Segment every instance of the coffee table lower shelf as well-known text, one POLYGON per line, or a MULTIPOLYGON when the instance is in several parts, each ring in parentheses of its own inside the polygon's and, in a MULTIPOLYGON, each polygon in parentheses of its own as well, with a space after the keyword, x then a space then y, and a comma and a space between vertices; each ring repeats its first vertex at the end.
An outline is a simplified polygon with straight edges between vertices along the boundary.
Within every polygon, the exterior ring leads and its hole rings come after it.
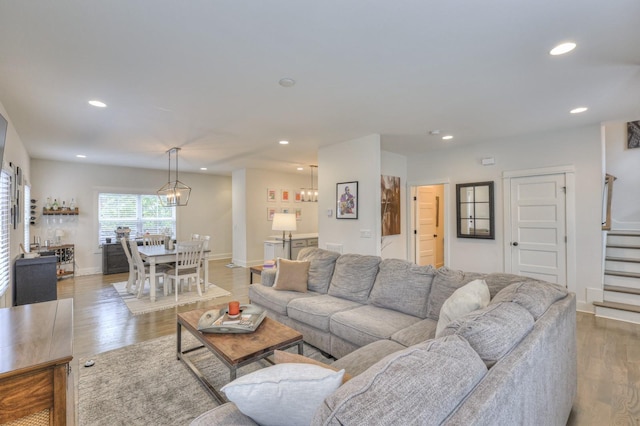
POLYGON ((196 350, 206 348, 218 358, 230 371, 230 381, 236 380, 238 368, 263 359, 271 363, 273 362, 266 357, 272 356, 275 350, 284 350, 298 345, 298 353, 303 355, 303 339, 302 334, 270 318, 265 318, 262 323, 255 332, 246 334, 206 334, 197 330, 197 324, 200 317, 207 309, 196 310, 178 314, 177 319, 177 359, 183 361, 189 369, 211 395, 221 404, 227 402, 226 398, 213 386, 189 358, 187 354, 196 350), (182 350, 182 331, 183 327, 199 341, 202 345, 182 350))

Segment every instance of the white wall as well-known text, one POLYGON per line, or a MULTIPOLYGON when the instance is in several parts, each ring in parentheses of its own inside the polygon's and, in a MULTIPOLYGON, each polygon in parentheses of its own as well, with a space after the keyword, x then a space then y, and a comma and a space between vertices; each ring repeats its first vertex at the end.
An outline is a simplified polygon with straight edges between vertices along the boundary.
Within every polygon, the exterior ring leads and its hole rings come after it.
POLYGON ((343 244, 343 253, 355 253, 373 255, 380 255, 381 222, 380 213, 380 185, 381 163, 380 135, 375 134, 366 137, 344 142, 321 148, 318 153, 319 169, 319 200, 318 204, 319 214, 318 222, 319 236, 319 248, 326 248, 326 243, 343 244), (336 183, 358 181, 358 219, 336 219, 336 183), (370 232, 371 237, 361 237, 361 231, 370 232), (327 210, 333 211, 331 216, 327 216, 327 210))
POLYGON ((612 218, 612 230, 640 230, 640 198, 637 184, 640 182, 640 148, 627 149, 627 137, 626 122, 605 123, 606 172, 617 178, 613 185, 611 214, 612 218))
POLYGON ((410 184, 418 185, 448 178, 453 186, 457 183, 487 181, 495 181, 496 240, 457 239, 455 235, 455 194, 448 198, 448 223, 454 225, 448 228, 449 256, 447 263, 451 268, 482 272, 504 271, 503 193, 502 182, 502 171, 509 171, 568 165, 575 166, 576 235, 576 257, 577 261, 576 282, 569 285, 575 289, 580 310, 592 310, 592 306, 586 301, 586 288, 601 287, 602 278, 600 213, 602 180, 602 151, 600 126, 591 126, 569 130, 516 137, 492 143, 454 147, 427 154, 413 156, 408 159, 408 179, 410 184), (484 157, 494 157, 496 165, 483 167, 479 161, 484 157))
MULTIPOLYGON (((384 175, 400 177, 401 191, 400 209, 401 225, 401 234, 381 237, 381 258, 388 258, 407 259, 407 242, 410 230, 407 224, 407 191, 406 181, 407 173, 407 160, 405 156, 385 151, 381 151, 381 174, 384 175)), ((379 207, 379 214, 381 214, 379 207)))
POLYGON ((234 262, 241 266, 248 266, 262 264, 264 260, 264 241, 275 235, 281 235, 281 232, 271 230, 272 221, 268 220, 267 213, 268 208, 275 208, 279 214, 284 209, 289 209, 293 214, 297 208, 302 210, 301 218, 297 222, 297 230, 291 234, 318 233, 318 203, 304 202, 294 202, 294 192, 311 185, 311 175, 308 169, 295 173, 285 173, 256 169, 248 169, 234 172, 233 177, 234 219, 234 229, 238 234, 238 238, 234 238, 234 262), (267 202, 267 192, 269 188, 276 190, 276 202, 267 202), (281 197, 281 190, 288 190, 291 198, 289 202, 282 202, 281 197), (236 208, 243 210, 236 213, 236 208), (236 230, 236 223, 241 229, 236 230), (235 203, 236 198, 242 199, 235 203), (236 251, 236 241, 239 245, 236 251))
MULTIPOLYGON (((1 102, 0 104, 0 112, 4 118, 8 121, 8 126, 4 151, 3 162, 7 165, 11 163, 21 168, 23 172, 23 182, 31 182, 31 169, 30 158, 20 138, 15 129, 9 116, 1 102)), ((23 216, 16 229, 11 228, 10 235, 10 258, 15 259, 19 257, 21 253, 19 245, 24 241, 24 228, 28 223, 23 216)), ((13 292, 13 259, 10 271, 10 283, 9 290, 2 296, 0 296, 0 307, 8 307, 12 306, 13 292)), ((20 213, 24 211, 23 200, 20 205, 20 213)))
MULTIPOLYGON (((40 236, 42 240, 54 238, 54 232, 58 227, 66 232, 62 243, 72 243, 76 245, 76 271, 78 275, 100 273, 102 269, 102 257, 97 235, 98 208, 97 201, 98 193, 104 191, 145 193, 152 194, 166 182, 166 172, 154 170, 34 159, 32 163, 32 198, 38 199, 38 208, 40 212, 48 196, 67 201, 74 197, 80 212, 79 216, 42 216, 37 220, 38 224, 31 228, 31 237, 40 236)), ((226 176, 186 173, 181 173, 181 180, 193 188, 188 206, 177 207, 177 240, 188 239, 191 233, 211 236, 209 247, 213 258, 229 258, 231 253, 231 178, 226 176)))

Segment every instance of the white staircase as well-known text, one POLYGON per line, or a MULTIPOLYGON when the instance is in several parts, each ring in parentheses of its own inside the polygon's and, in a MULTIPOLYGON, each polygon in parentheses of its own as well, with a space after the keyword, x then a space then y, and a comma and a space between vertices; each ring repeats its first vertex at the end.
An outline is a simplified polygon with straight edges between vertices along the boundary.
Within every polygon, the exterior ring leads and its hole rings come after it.
POLYGON ((593 302, 596 310, 596 316, 611 318, 629 322, 640 323, 640 231, 609 231, 607 238, 605 261, 604 284, 604 302, 593 302))

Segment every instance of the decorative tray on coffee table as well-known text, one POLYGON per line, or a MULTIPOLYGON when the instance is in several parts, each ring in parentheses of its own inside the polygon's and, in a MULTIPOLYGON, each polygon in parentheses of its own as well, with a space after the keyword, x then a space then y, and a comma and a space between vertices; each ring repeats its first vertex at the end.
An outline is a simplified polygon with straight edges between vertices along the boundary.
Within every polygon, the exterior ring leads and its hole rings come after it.
POLYGON ((215 309, 207 311, 200 317, 197 328, 200 331, 204 333, 250 333, 254 332, 264 319, 266 315, 266 311, 259 307, 250 304, 240 305, 240 315, 233 317, 229 316, 227 307, 220 309, 215 309))

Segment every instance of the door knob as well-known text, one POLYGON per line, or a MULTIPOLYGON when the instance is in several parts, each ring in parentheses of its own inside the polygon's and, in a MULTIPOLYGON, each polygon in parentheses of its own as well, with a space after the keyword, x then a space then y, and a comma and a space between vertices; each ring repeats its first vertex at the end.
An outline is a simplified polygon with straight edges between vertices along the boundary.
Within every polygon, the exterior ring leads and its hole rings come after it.
POLYGON ((437 238, 437 234, 434 234, 433 237, 436 238, 437 238))
POLYGON ((513 247, 514 246, 518 246, 518 242, 512 242, 513 247))

